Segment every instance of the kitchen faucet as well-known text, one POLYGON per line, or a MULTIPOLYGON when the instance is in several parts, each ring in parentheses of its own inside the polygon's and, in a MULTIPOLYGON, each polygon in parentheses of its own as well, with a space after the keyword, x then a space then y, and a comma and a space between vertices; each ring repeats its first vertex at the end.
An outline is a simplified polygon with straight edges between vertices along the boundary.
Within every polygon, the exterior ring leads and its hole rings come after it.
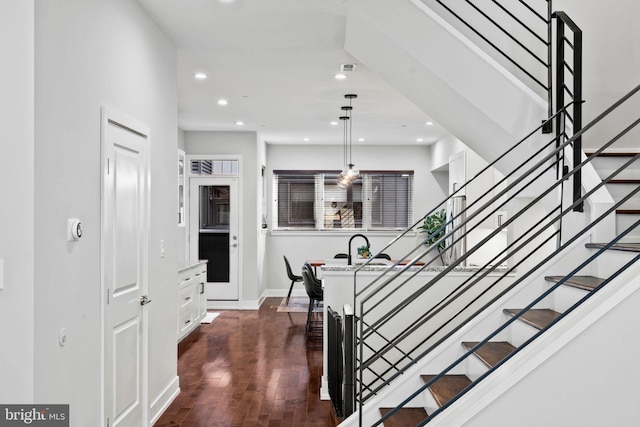
POLYGON ((369 248, 370 244, 366 236, 362 234, 355 234, 349 239, 348 252, 348 256, 347 263, 348 265, 352 265, 351 245, 352 240, 356 237, 363 237, 366 242, 367 247, 369 248))

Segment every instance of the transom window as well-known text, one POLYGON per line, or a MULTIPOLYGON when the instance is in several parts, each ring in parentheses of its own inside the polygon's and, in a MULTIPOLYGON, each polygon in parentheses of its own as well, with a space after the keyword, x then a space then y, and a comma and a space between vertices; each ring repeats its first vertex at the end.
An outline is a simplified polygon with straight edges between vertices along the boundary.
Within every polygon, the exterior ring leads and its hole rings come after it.
POLYGON ((272 226, 274 230, 333 230, 337 229, 392 230, 404 229, 413 223, 412 201, 413 187, 413 171, 386 171, 362 172, 359 178, 348 189, 342 189, 337 186, 338 171, 298 171, 277 170, 273 171, 273 221, 272 226))

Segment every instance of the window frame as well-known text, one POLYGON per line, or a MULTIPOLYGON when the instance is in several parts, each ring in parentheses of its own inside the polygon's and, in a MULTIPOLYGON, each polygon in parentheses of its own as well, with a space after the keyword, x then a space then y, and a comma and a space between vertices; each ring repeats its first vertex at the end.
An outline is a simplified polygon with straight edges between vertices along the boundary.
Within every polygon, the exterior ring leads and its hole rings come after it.
MULTIPOLYGON (((329 226, 329 219, 332 215, 327 215, 326 193, 335 192, 336 188, 330 188, 333 177, 337 177, 340 171, 334 170, 272 170, 272 213, 271 230, 277 232, 346 232, 351 233, 355 231, 393 232, 404 230, 413 223, 413 212, 414 170, 368 170, 362 171, 358 180, 361 190, 359 191, 361 200, 353 199, 353 190, 342 190, 347 192, 347 204, 350 208, 354 227, 343 227, 342 223, 337 227, 329 226), (397 179, 401 177, 409 180, 406 186, 403 206, 406 211, 405 223, 401 225, 402 220, 395 225, 386 227, 374 225, 372 221, 372 213, 375 206, 368 195, 372 194, 372 187, 375 179, 384 175, 393 176, 397 179), (313 178, 314 183, 313 196, 313 220, 309 214, 307 225, 301 226, 288 221, 282 221, 280 203, 281 193, 280 186, 283 181, 295 176, 299 179, 304 176, 313 178), (353 206, 356 202, 360 206, 353 206)), ((385 208, 382 204, 379 208, 385 208)))

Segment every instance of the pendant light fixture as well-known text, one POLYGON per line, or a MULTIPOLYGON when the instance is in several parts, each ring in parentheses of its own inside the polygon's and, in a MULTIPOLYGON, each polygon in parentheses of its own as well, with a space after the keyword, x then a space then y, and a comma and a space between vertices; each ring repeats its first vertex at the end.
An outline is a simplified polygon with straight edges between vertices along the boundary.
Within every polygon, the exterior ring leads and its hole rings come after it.
POLYGON ((356 94, 345 94, 345 98, 349 100, 349 105, 340 108, 346 113, 339 119, 343 121, 343 155, 344 167, 338 178, 337 183, 338 187, 345 189, 352 185, 359 175, 359 171, 353 163, 352 156, 352 100, 358 97, 356 94))

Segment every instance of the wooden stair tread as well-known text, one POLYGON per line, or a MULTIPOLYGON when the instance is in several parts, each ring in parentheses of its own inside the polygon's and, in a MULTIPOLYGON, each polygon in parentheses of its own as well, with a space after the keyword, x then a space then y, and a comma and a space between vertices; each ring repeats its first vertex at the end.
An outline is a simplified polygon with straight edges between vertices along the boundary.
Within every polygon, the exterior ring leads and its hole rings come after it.
MULTIPOLYGON (((488 342, 477 350, 476 349, 475 355, 486 365, 490 368, 494 366, 515 350, 516 348, 508 342, 501 341, 499 342, 488 342)), ((480 342, 463 342, 462 344, 469 350, 475 347, 480 342)))
MULTIPOLYGON (((602 152, 595 157, 633 157, 637 154, 639 153, 636 152, 602 152)), ((593 156, 595 152, 590 151, 585 153, 586 156, 593 156)))
MULTIPOLYGON (((442 406, 448 402, 460 392, 473 382, 465 375, 461 374, 460 375, 455 374, 451 375, 445 375, 428 388, 435 399, 439 406, 442 406)), ((421 377, 426 384, 437 376, 435 375, 421 375, 421 377)))
MULTIPOLYGON (((611 245, 610 250, 626 251, 633 252, 640 252, 640 243, 620 243, 611 245)), ((585 248, 599 249, 604 247, 607 245, 604 243, 588 243, 585 248)))
MULTIPOLYGON (((522 316, 518 319, 538 329, 542 329, 558 318, 562 314, 549 309, 532 309, 522 315, 522 316)), ((503 312, 509 315, 514 316, 519 313, 522 309, 504 309, 503 312)))
MULTIPOLYGON (((566 285, 585 290, 591 291, 602 283, 604 279, 592 276, 573 276, 563 283, 566 285)), ((558 282, 562 280, 565 276, 546 276, 545 280, 552 282, 558 282)))
MULTIPOLYGON (((383 426, 388 427, 401 427, 414 426, 420 423, 429 416, 428 415, 424 408, 418 407, 402 408, 388 419, 383 422, 383 426)), ((394 408, 380 408, 379 410, 382 416, 384 416, 394 408)))
POLYGON ((607 184, 640 184, 640 179, 612 179, 607 182, 607 184))
POLYGON ((636 215, 640 214, 640 209, 617 209, 616 212, 616 214, 627 215, 636 215))

